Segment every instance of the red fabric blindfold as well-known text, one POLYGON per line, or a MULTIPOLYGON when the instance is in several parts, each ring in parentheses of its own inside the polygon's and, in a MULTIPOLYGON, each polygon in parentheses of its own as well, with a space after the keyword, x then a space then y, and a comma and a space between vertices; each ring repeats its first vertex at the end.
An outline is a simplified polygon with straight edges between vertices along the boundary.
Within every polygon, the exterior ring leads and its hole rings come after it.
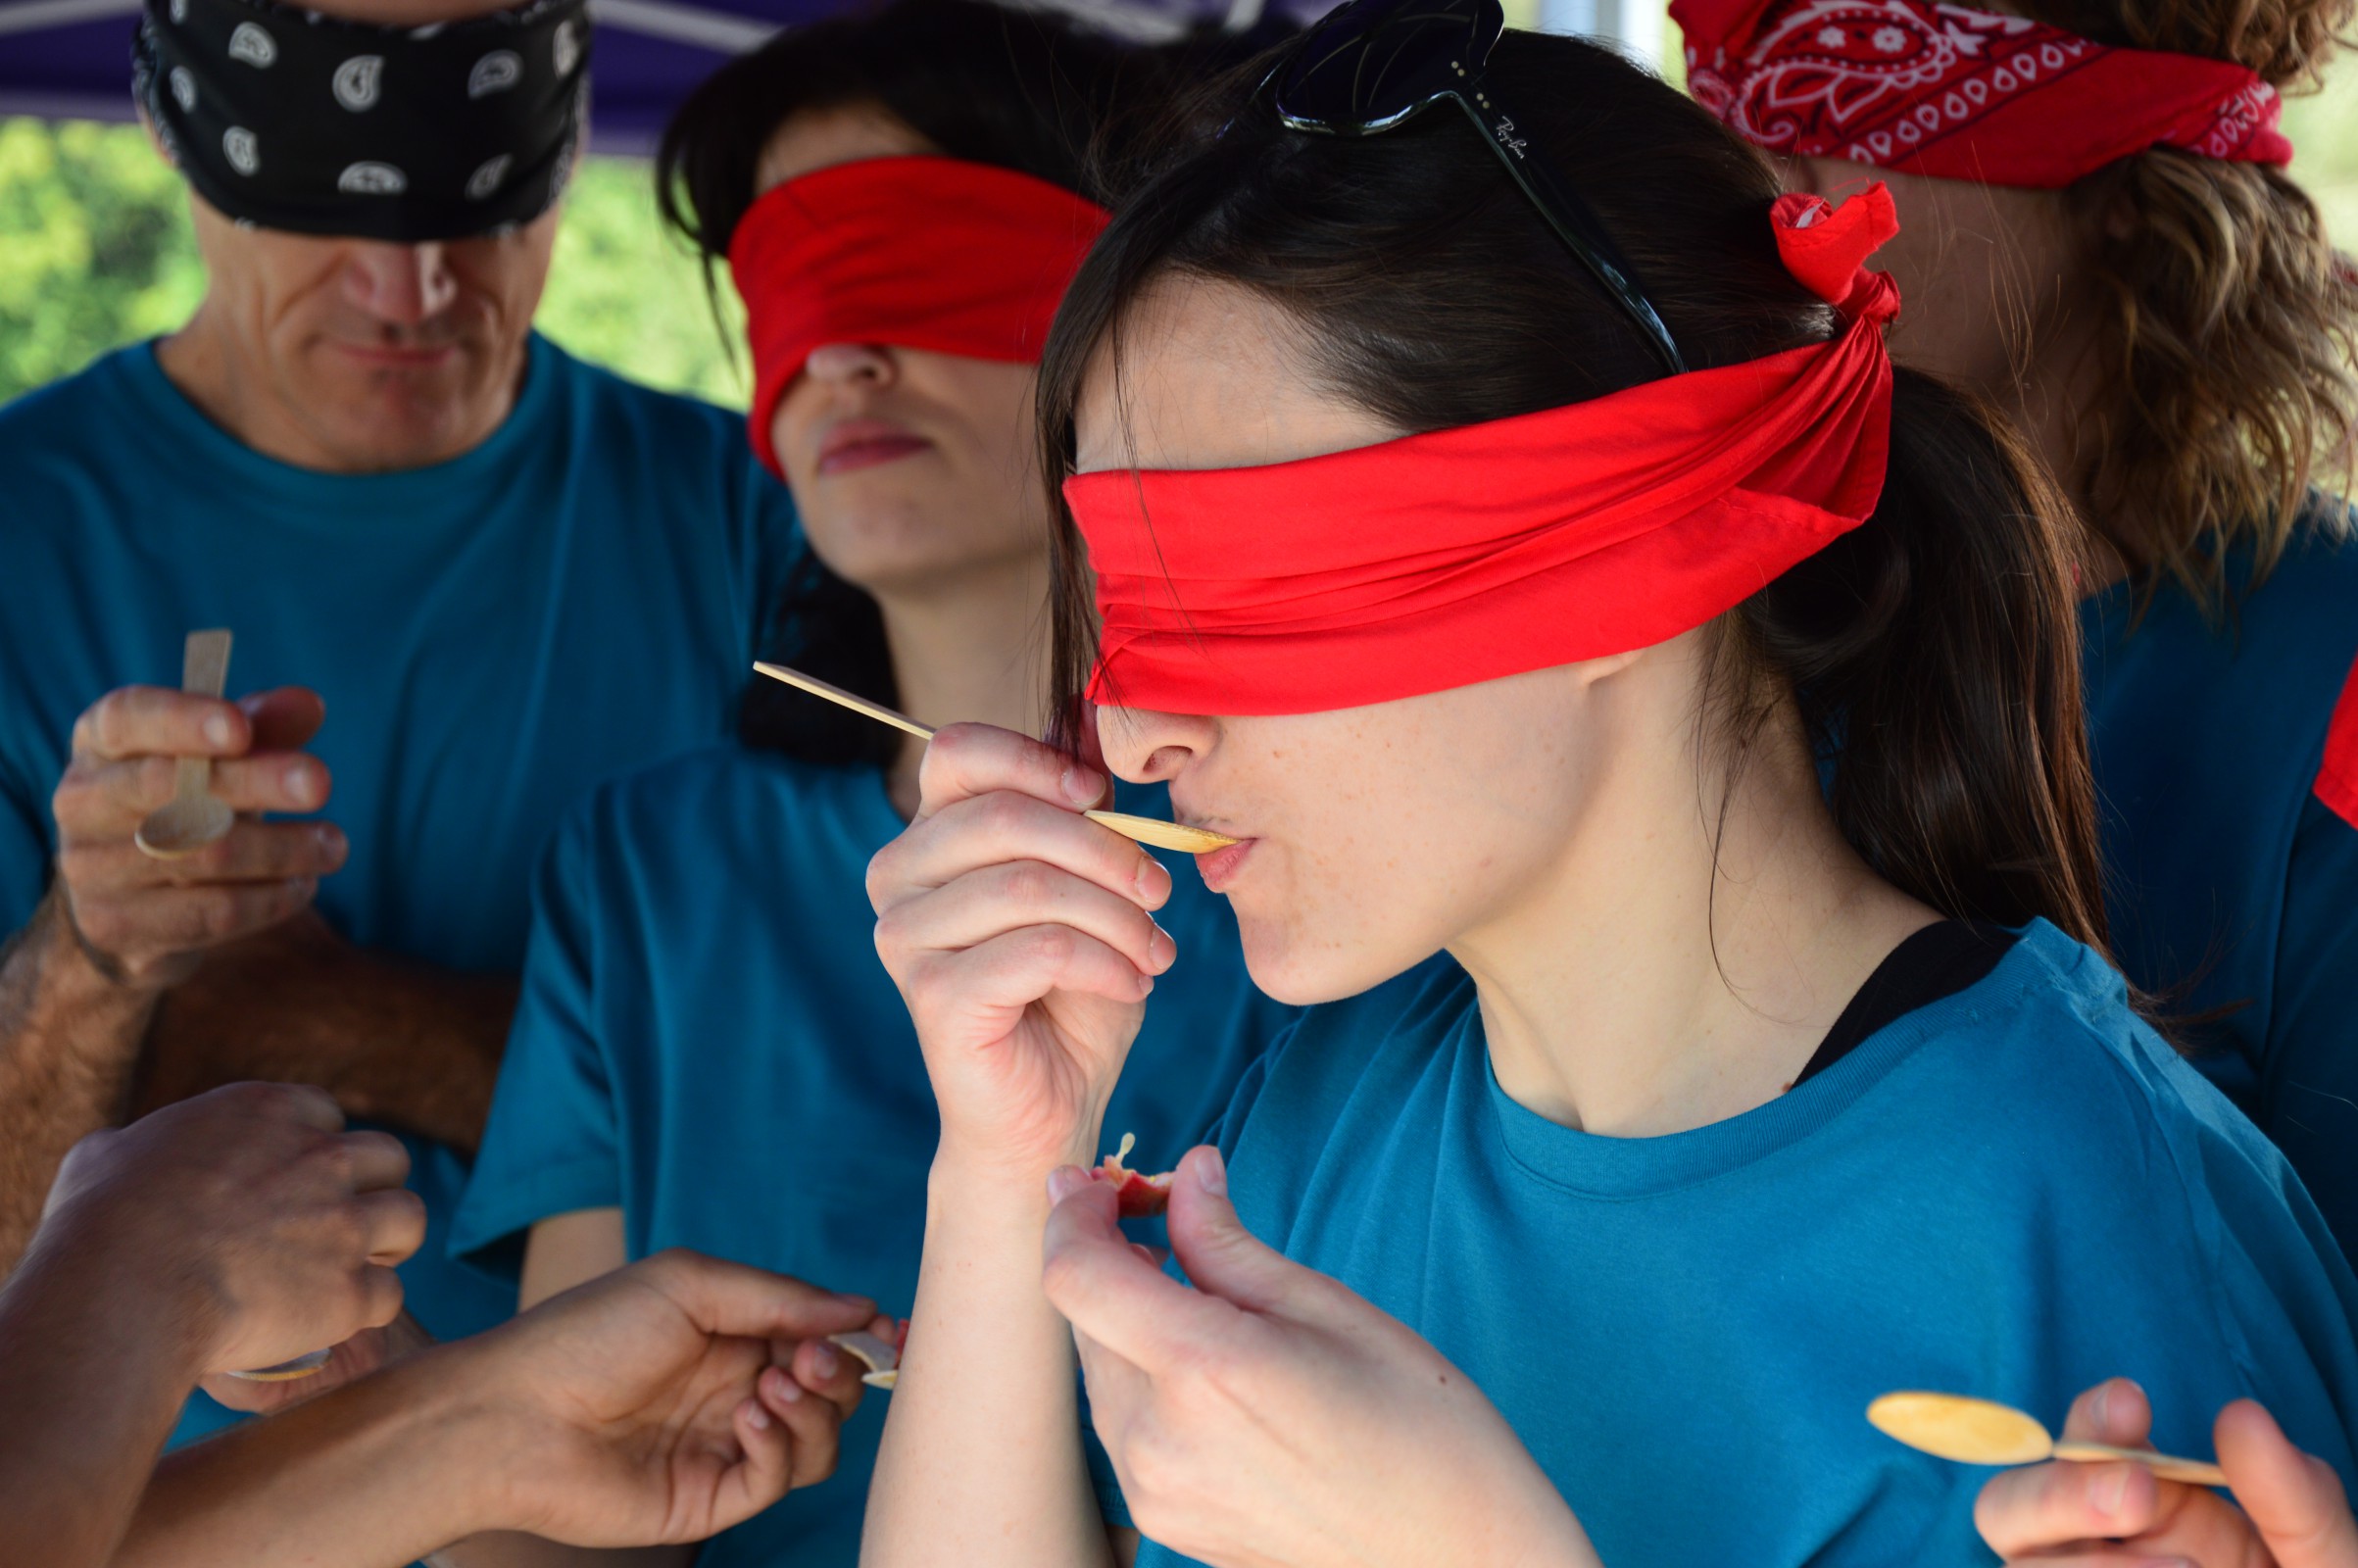
POLYGON ((1772 215, 1789 270, 1845 316, 1837 339, 1740 365, 1677 375, 1581 404, 1266 466, 1204 470, 1102 470, 1069 478, 1063 492, 1090 550, 1103 627, 1093 700, 1181 713, 1256 714, 1315 711, 1379 703, 1656 644, 1712 619, 1866 518, 1879 499, 1888 453, 1892 371, 1881 338, 1899 302, 1894 284, 1859 264, 1898 227, 1889 193, 1880 183, 1836 211, 1815 197, 1782 197, 1772 215))
POLYGON ((1057 307, 1079 264, 1108 219, 1105 210, 1055 184, 992 166, 935 157, 896 157, 832 166, 782 183, 761 195, 740 220, 728 251, 733 280, 746 305, 756 383, 748 426, 755 452, 773 472, 781 471, 769 430, 777 403, 815 348, 828 343, 886 344, 1007 363, 1037 364, 1057 307))
POLYGON ((1843 158, 1914 174, 2034 188, 2063 187, 2124 157, 2162 145, 2208 158, 2284 166, 2293 149, 2276 127, 2282 105, 2274 88, 2237 64, 2181 54, 2112 47, 2023 18, 1915 0, 1674 0, 1669 12, 1686 32, 1690 92, 1745 139, 1774 153, 1843 158))

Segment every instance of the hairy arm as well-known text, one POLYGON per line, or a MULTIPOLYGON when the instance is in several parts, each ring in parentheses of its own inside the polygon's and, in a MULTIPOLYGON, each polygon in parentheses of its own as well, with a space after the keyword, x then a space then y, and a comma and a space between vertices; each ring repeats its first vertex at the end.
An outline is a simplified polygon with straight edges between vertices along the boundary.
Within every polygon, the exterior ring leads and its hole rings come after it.
POLYGON ((122 1120, 129 1100, 143 1036, 157 1007, 159 989, 115 977, 79 937, 55 890, 0 954, 0 1279, 21 1259, 40 1219, 45 1200, 66 1152, 84 1135, 122 1120))
POLYGON ((388 1124, 470 1153, 479 1144, 518 990, 514 977, 459 974, 348 944, 310 911, 212 955, 201 969, 168 995, 156 1016, 137 1098, 142 1109, 175 1102, 223 1083, 253 1079, 310 1084, 329 1091, 350 1115, 388 1124))
POLYGON ((155 1304, 155 1292, 137 1278, 144 1261, 108 1249, 81 1250, 46 1245, 29 1254, 0 1295, 0 1518, 6 1519, 12 1559, 58 1568, 97 1568, 108 1561, 190 1388, 202 1369, 199 1342, 180 1313, 125 1314, 123 1309, 155 1304))

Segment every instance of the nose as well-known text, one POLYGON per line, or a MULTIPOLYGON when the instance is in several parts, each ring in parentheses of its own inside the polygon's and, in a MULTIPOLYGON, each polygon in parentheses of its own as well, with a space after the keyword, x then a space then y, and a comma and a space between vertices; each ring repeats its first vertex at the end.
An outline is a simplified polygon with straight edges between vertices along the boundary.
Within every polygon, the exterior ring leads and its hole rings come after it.
POLYGON ((347 297, 354 304, 383 321, 400 326, 418 326, 448 309, 457 297, 458 285, 443 242, 429 242, 413 245, 368 242, 354 245, 344 273, 347 297))
POLYGON ((1138 783, 1164 782, 1177 778, 1208 754, 1217 740, 1216 720, 1204 716, 1175 714, 1136 708, 1101 707, 1097 710, 1098 736, 1107 769, 1123 779, 1138 783))
POLYGON ((897 365, 889 348, 878 344, 831 343, 814 347, 807 357, 805 370, 813 380, 832 389, 878 388, 889 386, 897 379, 897 365))

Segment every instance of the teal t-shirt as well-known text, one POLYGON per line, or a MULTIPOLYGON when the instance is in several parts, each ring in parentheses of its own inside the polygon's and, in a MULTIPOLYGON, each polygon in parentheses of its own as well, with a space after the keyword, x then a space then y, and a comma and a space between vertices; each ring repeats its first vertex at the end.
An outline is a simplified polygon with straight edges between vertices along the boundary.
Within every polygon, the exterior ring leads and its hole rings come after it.
MULTIPOLYGON (((1972 1527, 1973 1496, 1990 1473, 1904 1449, 1863 1420, 1871 1398, 1901 1388, 1969 1393, 2018 1405, 2056 1428, 2077 1392, 2118 1373, 2151 1392, 2162 1449, 2207 1456, 2211 1419, 2231 1397, 2254 1396, 2349 1483, 2358 1411, 2358 1285, 2280 1153, 2127 1008, 2120 979, 2097 956, 2038 921, 1984 980, 1901 1017, 1783 1097, 1740 1116, 1681 1134, 1637 1140, 1588 1136, 1507 1100, 1492 1075, 1471 980, 1434 965, 1354 1000, 1314 1009, 1249 1073, 1219 1134, 1243 1221, 1289 1256, 1337 1278, 1427 1338, 1484 1390, 1565 1496, 1609 1567, 1932 1568, 1994 1563, 1972 1527)), ((1102 1450, 1093 1455, 1109 1518, 1127 1521, 1102 1450)), ((1185 1560, 1150 1542, 1142 1568, 1185 1560)))
POLYGON ((2251 588, 2249 552, 2238 550, 2226 563, 2235 612, 2217 619, 2176 585, 2162 584, 2146 602, 2126 582, 2085 601, 2082 612, 2091 758, 2098 791, 2112 945, 2127 975, 2159 999, 2175 1032, 2199 1052, 2193 1058, 2286 1152, 2351 1258, 2358 1258, 2358 814, 2347 794, 2321 787, 2329 748, 2358 758, 2358 542, 2335 528, 2339 513, 2319 507, 2268 578, 2251 588))
MULTIPOLYGON (((869 858, 904 828, 875 767, 819 767, 766 752, 727 748, 701 752, 602 788, 558 832, 541 869, 525 987, 485 1142, 453 1233, 454 1248, 510 1276, 524 1233, 538 1220, 574 1210, 619 1205, 630 1258, 678 1245, 872 1297, 897 1316, 912 1306, 938 1115, 907 1007, 876 955, 864 875, 869 858)), ((1231 912, 1187 864, 1173 864, 1174 894, 1157 917, 1178 944, 1176 966, 1160 980, 1106 1114, 1108 1139, 1135 1132, 1139 1165, 1164 1169, 1213 1126, 1250 1060, 1296 1015, 1251 988, 1231 912)), ((873 1394, 845 1431, 837 1475, 715 1539, 700 1556, 705 1568, 853 1565, 887 1397, 873 1394)), ((1166 792, 1119 787, 1122 810, 1167 815, 1166 792)))
MULTIPOLYGON (((0 541, 0 932, 22 926, 46 889, 55 844, 50 805, 78 712, 108 690, 131 682, 178 685, 184 633, 203 626, 233 629, 232 693, 297 683, 321 692, 328 715, 313 749, 333 772, 328 814, 350 836, 350 862, 320 885, 317 906, 347 939, 460 971, 516 972, 525 952, 532 860, 564 808, 596 781, 727 734, 764 611, 799 546, 789 495, 750 458, 739 416, 624 382, 535 336, 518 404, 487 442, 448 464, 404 472, 337 476, 264 458, 212 423, 163 375, 150 345, 131 346, 0 411, 0 462, 8 490, 0 541)), ((471 1333, 512 1313, 514 1294, 451 1264, 438 1241, 466 1173, 453 1151, 410 1140, 437 1234, 403 1272, 413 1310, 438 1336, 471 1333)))

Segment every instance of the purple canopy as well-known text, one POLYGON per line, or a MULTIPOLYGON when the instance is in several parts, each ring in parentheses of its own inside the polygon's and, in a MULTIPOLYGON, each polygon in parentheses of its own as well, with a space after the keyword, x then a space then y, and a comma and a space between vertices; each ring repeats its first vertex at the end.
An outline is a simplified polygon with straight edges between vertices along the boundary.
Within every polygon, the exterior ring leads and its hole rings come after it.
MULTIPOLYGON (((594 69, 593 139, 599 151, 645 151, 683 95, 728 56, 755 47, 779 28, 856 8, 855 0, 593 0, 598 38, 594 69)), ((129 120, 129 36, 141 0, 0 0, 0 114, 129 120)), ((1170 37, 1188 25, 1208 22, 1248 26, 1267 8, 1302 18, 1320 14, 1335 0, 1055 0, 1042 7, 1069 11, 1124 36, 1170 37)))

